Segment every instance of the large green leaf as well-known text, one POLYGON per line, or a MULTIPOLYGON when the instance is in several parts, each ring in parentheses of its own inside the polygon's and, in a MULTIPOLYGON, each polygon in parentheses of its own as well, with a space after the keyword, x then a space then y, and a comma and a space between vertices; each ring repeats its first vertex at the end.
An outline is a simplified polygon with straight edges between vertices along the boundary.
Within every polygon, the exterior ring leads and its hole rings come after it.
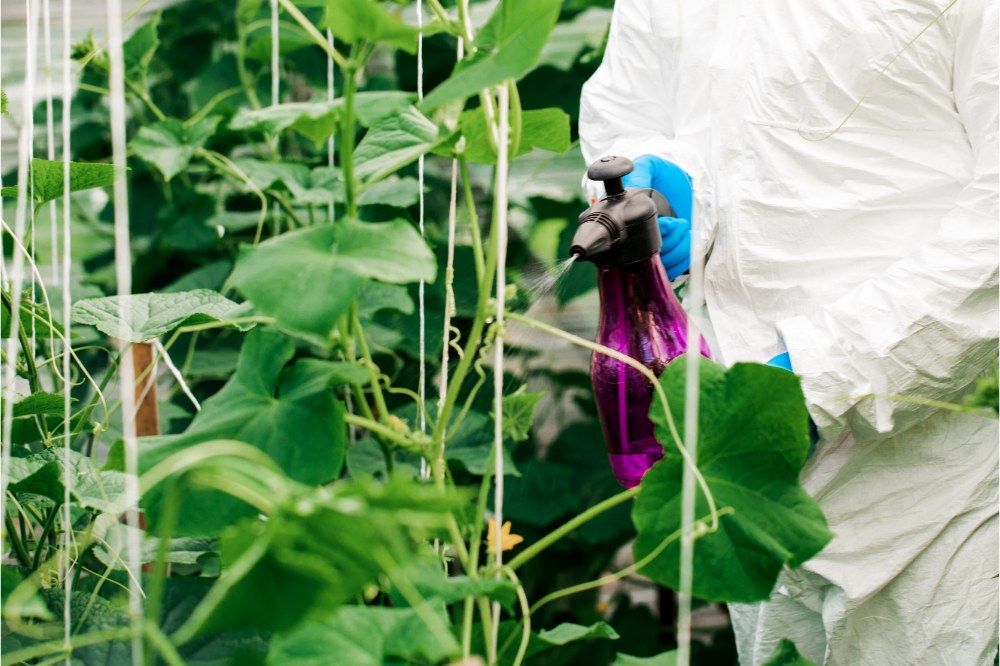
MULTIPOLYGON (((419 31, 417 27, 403 23, 399 18, 389 13, 375 0, 326 0, 325 14, 320 26, 331 30, 335 37, 348 43, 364 40, 385 43, 410 53, 416 53, 419 31)), ((434 23, 424 26, 424 33, 435 32, 440 28, 434 23)))
MULTIPOLYGON (((31 164, 29 176, 31 184, 32 199, 35 206, 62 197, 64 190, 64 162, 33 158, 31 164)), ((111 164, 95 163, 70 162, 70 191, 73 192, 112 185, 114 180, 114 168, 111 164)), ((13 198, 18 196, 18 186, 9 186, 0 190, 0 196, 13 198)))
MULTIPOLYGON (((562 153, 568 150, 571 144, 569 116, 560 109, 551 108, 527 111, 522 114, 522 132, 518 149, 511 157, 516 157, 527 153, 536 148, 562 153)), ((464 154, 469 161, 486 164, 495 164, 497 157, 488 137, 485 115, 481 107, 467 111, 462 114, 460 122, 461 131, 467 142, 467 146, 464 154)))
MULTIPOLYGON (((230 129, 260 131, 276 133, 289 128, 302 134, 319 146, 336 131, 344 109, 344 98, 339 98, 329 102, 303 102, 274 105, 258 109, 243 108, 234 116, 229 125, 230 129)), ((377 120, 395 111, 402 110, 410 105, 413 95, 403 91, 363 91, 355 96, 355 111, 360 125, 367 127, 377 120)))
POLYGON ((0 89, 0 116, 5 116, 9 115, 8 104, 8 96, 4 90, 0 89))
POLYGON ((450 133, 441 130, 415 108, 411 106, 403 110, 394 112, 377 121, 361 141, 355 153, 356 173, 359 177, 367 180, 369 184, 385 177, 429 152, 449 138, 450 133))
MULTIPOLYGON (((706 600, 748 602, 767 599, 783 566, 797 567, 821 550, 832 536, 818 506, 799 484, 798 475, 809 451, 808 418, 797 377, 778 368, 754 364, 737 364, 729 370, 703 359, 700 366, 698 466, 720 509, 727 508, 734 513, 721 517, 718 531, 695 541, 693 595, 706 600)), ((682 460, 673 445, 667 445, 665 458, 647 473, 632 512, 639 535, 634 547, 636 561, 644 557, 681 526, 682 460)), ((672 362, 661 377, 679 433, 683 432, 686 357, 672 362)), ((676 589, 679 583, 679 546, 677 540, 642 571, 659 583, 676 589)), ((660 402, 655 400, 650 413, 660 442, 672 442, 660 402)), ((705 498, 699 491, 695 514, 702 518, 709 512, 705 498)))
POLYGON ((254 248, 243 247, 229 282, 252 301, 259 312, 273 317, 287 330, 327 343, 338 320, 354 299, 366 277, 393 283, 406 283, 420 280, 433 281, 436 271, 435 257, 412 225, 402 219, 385 223, 344 222, 285 233, 254 248))
POLYGON ((196 151, 204 146, 206 142, 214 133, 221 120, 221 116, 211 116, 202 119, 190 126, 175 118, 168 118, 153 124, 141 127, 131 143, 132 148, 138 156, 158 169, 168 181, 175 175, 186 169, 196 151))
POLYGON ((442 640, 437 640, 414 609, 355 606, 341 608, 326 620, 305 623, 285 634, 278 634, 273 641, 267 662, 269 666, 328 666, 332 655, 336 655, 338 663, 354 666, 382 666, 400 659, 408 663, 438 663, 459 649, 450 633, 442 640))
POLYGON ((269 516, 267 521, 249 520, 224 533, 222 541, 223 574, 181 631, 182 637, 211 633, 230 627, 254 627, 286 632, 307 619, 328 617, 339 606, 352 599, 382 574, 394 579, 402 565, 416 558, 426 539, 444 534, 447 512, 455 508, 458 498, 416 481, 394 478, 384 485, 361 481, 340 482, 320 489, 301 489, 269 516))
MULTIPOLYGON (((77 323, 93 325, 109 336, 135 343, 146 342, 165 334, 181 326, 213 322, 224 322, 235 316, 242 307, 218 293, 206 289, 184 292, 139 294, 79 300, 72 308, 72 320, 77 323)), ((236 328, 247 331, 252 325, 232 324, 236 328)))
MULTIPOLYGON (((144 438, 139 443, 139 468, 146 470, 173 454, 202 442, 224 439, 246 442, 263 451, 291 478, 307 484, 323 483, 337 477, 342 467, 346 440, 346 427, 343 419, 344 407, 329 388, 340 368, 316 359, 299 360, 286 367, 296 351, 290 338, 270 329, 258 329, 247 335, 235 375, 220 391, 206 401, 186 431, 181 435, 144 438)), ((213 491, 191 491, 185 495, 177 535, 208 535, 252 512, 247 505, 213 491)), ((156 522, 162 510, 157 499, 160 495, 157 490, 148 499, 150 521, 156 522)))
POLYGON ((480 54, 459 64, 451 76, 427 95, 419 107, 425 112, 429 112, 452 100, 467 98, 485 88, 498 84, 507 79, 520 79, 535 66, 559 14, 562 0, 501 0, 490 19, 479 32, 475 41, 480 54))

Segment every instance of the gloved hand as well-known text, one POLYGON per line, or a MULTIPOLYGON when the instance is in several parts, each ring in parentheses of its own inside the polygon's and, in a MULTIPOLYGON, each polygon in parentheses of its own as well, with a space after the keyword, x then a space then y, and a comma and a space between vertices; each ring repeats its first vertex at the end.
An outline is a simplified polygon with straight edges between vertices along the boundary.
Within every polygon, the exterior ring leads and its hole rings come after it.
POLYGON ((635 169, 622 180, 625 187, 638 188, 652 188, 661 193, 670 203, 674 210, 676 217, 659 217, 658 221, 663 242, 660 255, 669 279, 672 280, 686 272, 690 268, 691 255, 691 224, 692 190, 690 178, 680 167, 664 159, 650 155, 642 155, 633 160, 635 169))
MULTIPOLYGON (((777 355, 767 361, 767 365, 769 365, 793 372, 790 356, 788 352, 777 355)), ((815 450, 816 445, 819 439, 818 430, 816 425, 810 415, 808 426, 811 445, 807 457, 811 457, 815 450)))

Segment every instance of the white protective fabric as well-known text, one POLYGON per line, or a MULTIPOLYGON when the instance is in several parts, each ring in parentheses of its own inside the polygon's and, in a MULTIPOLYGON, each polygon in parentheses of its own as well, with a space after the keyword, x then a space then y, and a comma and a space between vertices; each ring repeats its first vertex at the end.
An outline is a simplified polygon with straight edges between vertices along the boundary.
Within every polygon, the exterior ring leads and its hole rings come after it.
POLYGON ((743 665, 760 664, 783 636, 794 639, 806 658, 829 665, 991 664, 998 645, 997 421, 886 398, 895 395, 955 402, 997 358, 998 290, 997 4, 989 0, 894 0, 617 0, 604 63, 584 88, 579 129, 587 163, 604 155, 661 155, 691 173, 712 247, 705 270, 707 307, 722 361, 764 361, 787 349, 823 439, 802 473, 803 484, 821 505, 836 536, 826 549, 798 571, 784 572, 769 603, 731 608, 743 665))

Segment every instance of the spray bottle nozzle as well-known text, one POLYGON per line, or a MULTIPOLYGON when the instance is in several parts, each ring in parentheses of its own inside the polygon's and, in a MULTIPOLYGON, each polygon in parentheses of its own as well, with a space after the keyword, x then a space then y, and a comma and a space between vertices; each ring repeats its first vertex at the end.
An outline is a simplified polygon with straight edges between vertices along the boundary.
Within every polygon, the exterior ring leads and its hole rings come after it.
POLYGON ((607 196, 617 196, 623 194, 625 190, 622 178, 634 170, 634 164, 629 158, 618 156, 606 156, 591 164, 587 173, 588 179, 596 181, 604 181, 607 196))
POLYGON ((607 156, 591 164, 587 173, 589 179, 604 182, 606 195, 581 214, 578 227, 569 252, 580 259, 606 265, 620 265, 648 257, 660 249, 661 239, 656 215, 671 215, 669 203, 659 193, 649 189, 625 189, 622 178, 633 171, 635 165, 627 157, 607 156))

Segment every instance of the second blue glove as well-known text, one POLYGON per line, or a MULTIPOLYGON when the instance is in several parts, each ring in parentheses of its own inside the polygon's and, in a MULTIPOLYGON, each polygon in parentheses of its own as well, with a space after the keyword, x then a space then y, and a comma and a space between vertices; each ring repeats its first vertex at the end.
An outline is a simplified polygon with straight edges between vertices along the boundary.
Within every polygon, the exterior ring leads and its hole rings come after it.
POLYGON ((690 219, 692 203, 692 190, 690 178, 680 167, 664 159, 650 155, 642 155, 633 160, 635 167, 633 171, 624 177, 623 182, 626 187, 635 188, 653 188, 666 197, 674 210, 676 217, 659 217, 658 221, 663 242, 660 252, 661 260, 671 281, 689 270, 691 258, 691 226, 690 219))

